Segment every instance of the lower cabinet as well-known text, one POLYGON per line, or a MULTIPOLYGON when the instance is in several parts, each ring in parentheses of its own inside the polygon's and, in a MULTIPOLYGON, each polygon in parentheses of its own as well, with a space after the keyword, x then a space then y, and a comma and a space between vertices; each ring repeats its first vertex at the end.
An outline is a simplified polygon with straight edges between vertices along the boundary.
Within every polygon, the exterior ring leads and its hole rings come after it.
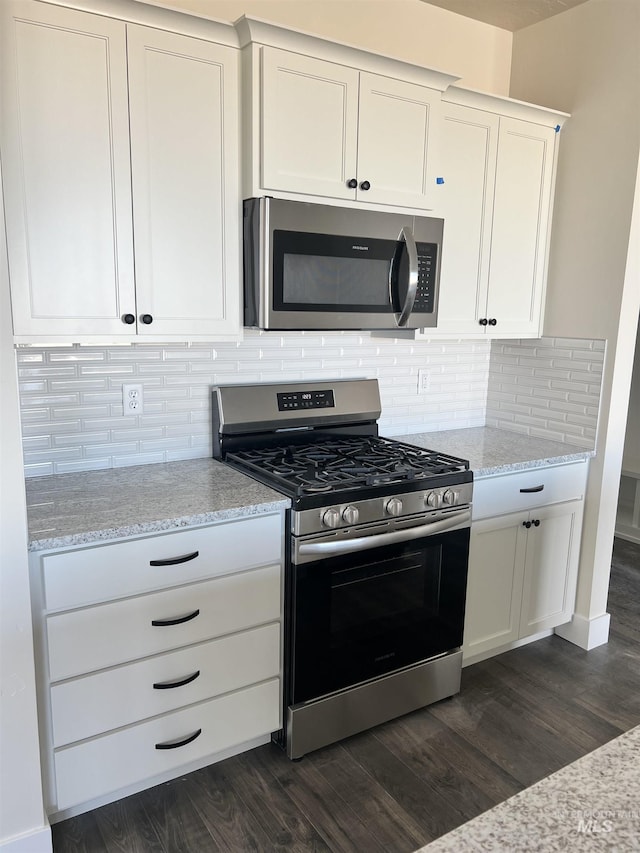
POLYGON ((281 689, 282 515, 275 513, 183 531, 32 555, 32 584, 34 596, 42 747, 46 778, 47 810, 54 821, 240 751, 281 727, 281 689), (82 566, 84 582, 70 583, 82 566))
POLYGON ((564 468, 536 469, 535 473, 521 473, 488 479, 482 483, 475 506, 471 534, 463 654, 467 661, 503 651, 513 643, 570 621, 574 607, 582 523, 584 485, 586 477, 586 462, 564 468), (516 509, 519 502, 525 505, 521 511, 498 513, 508 508, 516 509), (545 490, 557 502, 545 505, 545 490))

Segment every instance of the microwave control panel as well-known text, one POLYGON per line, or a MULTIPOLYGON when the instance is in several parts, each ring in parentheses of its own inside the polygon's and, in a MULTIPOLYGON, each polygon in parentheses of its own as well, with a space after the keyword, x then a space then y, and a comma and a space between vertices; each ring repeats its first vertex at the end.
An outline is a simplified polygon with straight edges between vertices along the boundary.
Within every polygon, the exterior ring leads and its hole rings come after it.
POLYGON ((434 291, 432 284, 436 269, 437 257, 437 252, 438 248, 436 244, 417 242, 418 262, 418 278, 416 296, 413 309, 414 312, 426 312, 428 313, 433 311, 434 291))

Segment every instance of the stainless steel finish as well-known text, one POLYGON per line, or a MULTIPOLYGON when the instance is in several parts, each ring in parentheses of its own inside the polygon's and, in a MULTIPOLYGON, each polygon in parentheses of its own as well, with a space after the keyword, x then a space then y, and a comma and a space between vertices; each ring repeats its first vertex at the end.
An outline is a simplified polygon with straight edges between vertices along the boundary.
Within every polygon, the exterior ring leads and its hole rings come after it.
POLYGON ((438 508, 442 505, 443 496, 441 491, 434 490, 427 495, 426 502, 427 505, 432 508, 438 508))
MULTIPOLYGON (((381 525, 371 525, 373 531, 371 535, 354 535, 365 532, 361 528, 347 529, 334 534, 327 534, 295 541, 293 563, 298 565, 315 560, 361 551, 392 544, 397 544, 431 536, 446 531, 452 531, 469 526, 471 519, 471 509, 454 510, 448 515, 415 526, 381 532, 377 532, 381 525)), ((398 523, 390 520, 387 525, 393 525, 398 523)))
POLYGON ((403 226, 400 237, 406 242, 409 261, 409 279, 406 299, 399 317, 397 317, 397 325, 400 327, 405 327, 413 309, 417 292, 418 276, 418 256, 416 243, 413 234, 409 228, 403 226))
POLYGON ((385 512, 394 517, 400 516, 402 512, 403 506, 402 500, 398 498, 392 498, 385 503, 385 512))
POLYGON ((379 419, 381 406, 377 379, 360 379, 355 380, 336 380, 250 385, 226 385, 214 387, 219 418, 219 429, 222 434, 238 434, 273 429, 303 426, 327 425, 379 419), (335 408, 282 411, 278 409, 277 392, 313 391, 333 389, 335 401, 335 408))
POLYGON ((458 693, 460 689, 462 658, 462 651, 454 651, 445 655, 390 674, 384 677, 314 701, 288 707, 287 712, 286 752, 289 758, 297 759, 312 751, 382 723, 458 693))
POLYGON ((357 524, 359 519, 359 511, 357 507, 352 505, 348 505, 342 512, 342 518, 347 524, 352 525, 357 524))
POLYGON ((326 527, 331 528, 335 528, 339 526, 342 518, 341 514, 339 510, 335 508, 328 508, 322 515, 322 522, 326 527))
MULTIPOLYGON (((322 520, 323 513, 329 509, 335 509, 340 516, 340 530, 348 525, 342 520, 342 513, 348 504, 332 504, 321 508, 298 511, 292 514, 291 523, 291 532, 296 536, 302 536, 320 532, 327 529, 322 520)), ((348 505, 357 506, 359 513, 359 524, 364 525, 379 521, 386 525, 392 522, 385 507, 390 498, 387 496, 352 502, 348 505)), ((419 491, 400 493, 391 499, 402 502, 402 513, 394 518, 406 520, 411 517, 424 517, 427 491, 419 491)), ((473 482, 456 485, 456 490, 459 494, 457 505, 462 508, 472 502, 473 482)), ((429 511, 430 517, 440 518, 452 511, 448 508, 439 510, 429 511)), ((428 489, 428 493, 443 493, 448 487, 428 489)), ((327 501, 331 501, 331 495, 327 495, 327 501)))
POLYGON ((452 506, 456 504, 458 500, 458 493, 450 489, 444 491, 442 498, 443 505, 452 506))
POLYGON ((391 313, 385 316, 378 313, 360 313, 332 311, 295 312, 274 310, 271 297, 272 283, 273 231, 277 229, 358 237, 396 240, 404 227, 408 228, 416 241, 435 243, 439 246, 436 268, 433 276, 434 310, 411 315, 403 325, 404 329, 436 326, 444 222, 441 218, 365 210, 263 197, 245 201, 245 214, 249 220, 249 227, 245 227, 245 254, 249 243, 249 251, 254 259, 256 281, 245 283, 245 300, 249 288, 249 300, 256 303, 256 321, 252 324, 262 329, 301 330, 312 328, 346 330, 351 329, 392 330, 398 328, 398 318, 391 313), (246 208, 246 204, 252 204, 249 214, 246 208))

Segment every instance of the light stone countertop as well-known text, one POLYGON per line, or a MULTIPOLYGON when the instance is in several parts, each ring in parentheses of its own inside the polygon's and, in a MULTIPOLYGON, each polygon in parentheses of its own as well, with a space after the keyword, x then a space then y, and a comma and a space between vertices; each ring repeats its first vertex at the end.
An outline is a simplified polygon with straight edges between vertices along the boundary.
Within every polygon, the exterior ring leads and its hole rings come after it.
POLYGON ((510 853, 529 853, 533 851, 636 851, 640 849, 640 725, 510 798, 422 848, 418 853, 476 853, 480 851, 504 851, 510 853))
POLYGON ((26 480, 29 550, 35 551, 116 539, 129 536, 180 529, 185 527, 250 516, 289 507, 290 502, 279 493, 210 458, 30 478, 26 480))
POLYGON ((564 443, 537 438, 505 430, 488 427, 479 427, 426 433, 394 436, 396 440, 462 458, 468 460, 476 478, 546 466, 584 460, 594 456, 594 451, 564 443))

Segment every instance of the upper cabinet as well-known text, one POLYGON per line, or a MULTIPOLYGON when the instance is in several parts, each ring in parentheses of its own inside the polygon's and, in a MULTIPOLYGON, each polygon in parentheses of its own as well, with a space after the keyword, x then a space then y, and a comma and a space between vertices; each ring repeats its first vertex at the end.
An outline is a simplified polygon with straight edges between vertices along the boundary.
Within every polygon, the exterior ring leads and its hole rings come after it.
POLYGON ((2 149, 6 179, 4 187, 15 341, 154 340, 236 337, 240 330, 238 51, 230 46, 64 8, 23 0, 12 4, 2 76, 4 103, 2 149))
POLYGON ((430 210, 436 202, 441 93, 454 77, 351 49, 247 19, 240 22, 241 43, 245 44, 243 63, 246 74, 245 115, 247 125, 244 196, 274 195, 320 201, 340 201, 354 204, 430 210))
POLYGON ((443 97, 441 170, 444 179, 436 212, 445 219, 437 332, 430 330, 424 335, 514 337, 540 337, 542 326, 549 236, 559 132, 567 114, 452 87, 443 97))

